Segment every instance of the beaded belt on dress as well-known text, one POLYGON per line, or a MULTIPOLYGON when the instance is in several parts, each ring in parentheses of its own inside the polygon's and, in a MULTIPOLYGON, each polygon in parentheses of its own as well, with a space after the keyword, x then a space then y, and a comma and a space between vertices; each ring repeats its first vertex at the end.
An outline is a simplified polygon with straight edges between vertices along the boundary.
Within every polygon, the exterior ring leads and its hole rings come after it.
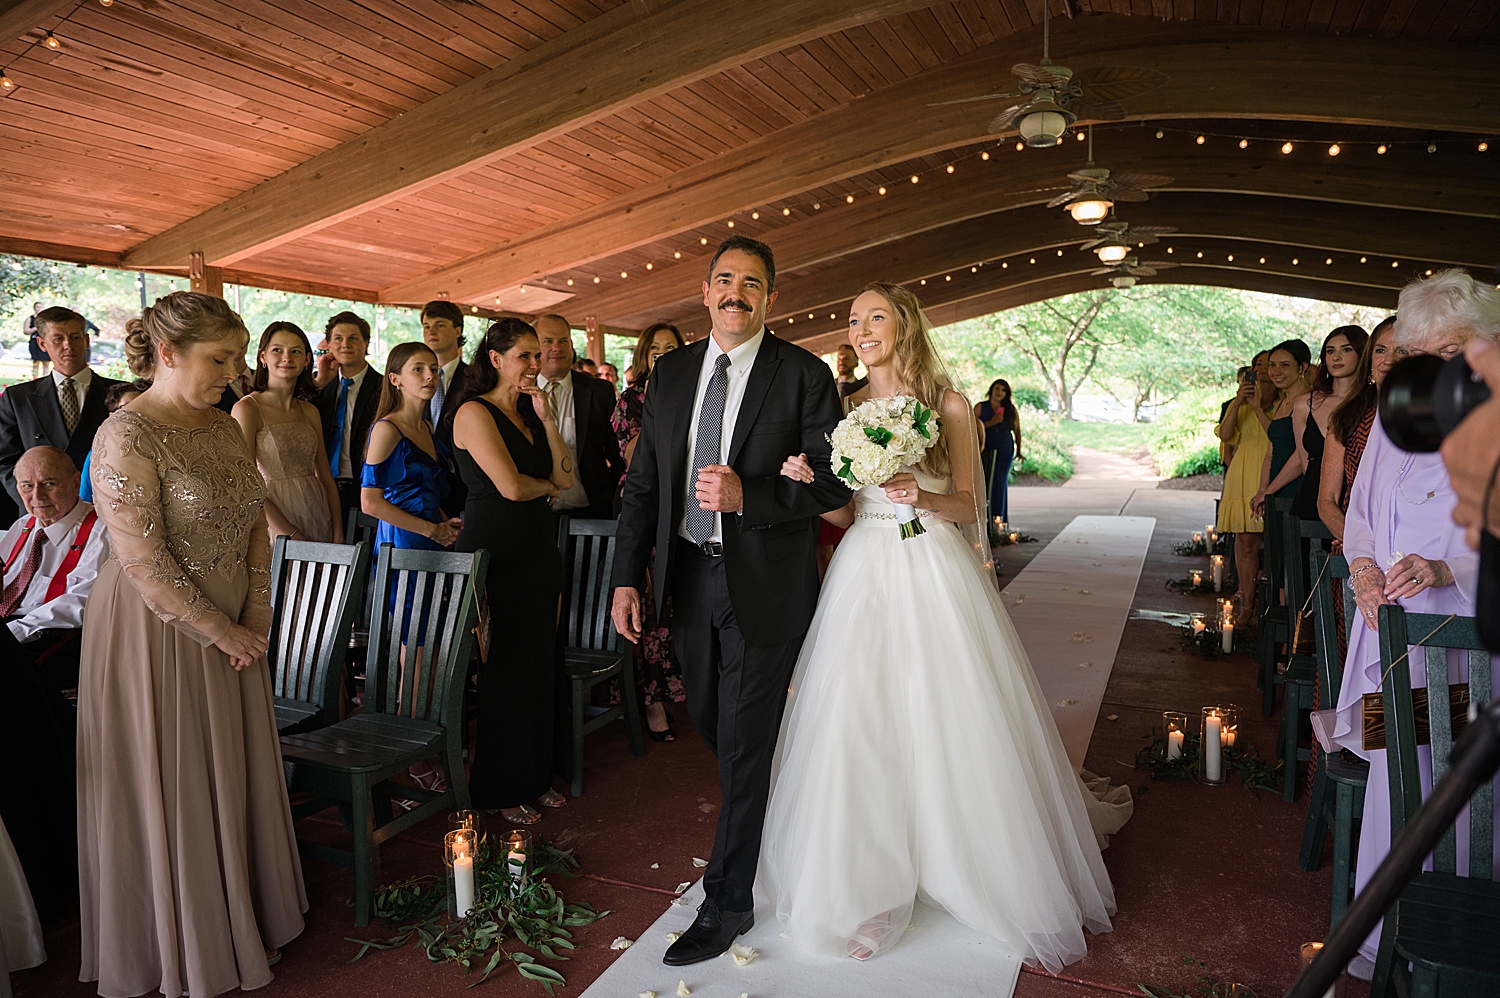
MULTIPOLYGON (((857 509, 855 514, 856 518, 887 520, 895 521, 897 517, 895 513, 872 512, 857 509)), ((926 510, 916 510, 918 517, 925 518, 929 518, 936 515, 934 511, 926 510)))

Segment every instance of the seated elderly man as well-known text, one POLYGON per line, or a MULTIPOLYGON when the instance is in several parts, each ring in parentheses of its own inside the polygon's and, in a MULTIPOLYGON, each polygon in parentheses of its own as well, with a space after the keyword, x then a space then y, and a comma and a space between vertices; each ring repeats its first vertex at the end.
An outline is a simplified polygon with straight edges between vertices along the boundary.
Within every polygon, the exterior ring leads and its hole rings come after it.
POLYGON ((4 558, 4 584, 0 596, 0 615, 7 625, 0 637, 0 653, 17 656, 45 676, 47 684, 63 691, 76 689, 79 669, 79 640, 85 603, 108 549, 106 531, 90 504, 79 499, 80 476, 66 452, 49 445, 28 449, 15 466, 16 487, 27 510, 0 539, 0 557, 4 558))
MULTIPOLYGON (((1362 738, 1362 696, 1382 689, 1377 612, 1382 604, 1397 604, 1412 613, 1474 616, 1478 559, 1452 515, 1459 500, 1439 454, 1414 454, 1397 449, 1376 417, 1351 488, 1343 542, 1359 619, 1353 624, 1337 709, 1334 742, 1369 761, 1370 766, 1356 869, 1356 889, 1361 890, 1390 849, 1390 788, 1385 749, 1366 750, 1362 738)), ((1400 294, 1393 340, 1398 355, 1431 354, 1451 359, 1475 340, 1494 341, 1500 332, 1500 290, 1473 280, 1466 272, 1454 268, 1408 285, 1400 294)), ((1369 980, 1381 935, 1377 926, 1348 968, 1352 975, 1369 980)), ((1458 837, 1458 870, 1467 870, 1467 835, 1458 837)), ((1450 683, 1468 680, 1456 657, 1450 667, 1450 683)), ((1413 687, 1426 685, 1420 668, 1412 676, 1413 687)), ((1423 770, 1428 772, 1427 747, 1422 746, 1423 770)))

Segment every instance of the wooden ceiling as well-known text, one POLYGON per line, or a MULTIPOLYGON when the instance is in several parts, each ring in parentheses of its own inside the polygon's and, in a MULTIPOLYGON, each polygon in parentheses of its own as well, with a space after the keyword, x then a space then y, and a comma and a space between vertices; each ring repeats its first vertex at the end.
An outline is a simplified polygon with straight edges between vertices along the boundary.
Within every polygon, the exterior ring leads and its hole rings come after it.
MULTIPOLYGON (((943 322, 1106 283, 1080 244, 1094 234, 1045 204, 1088 157, 1082 143, 1016 152, 1014 134, 986 130, 1002 102, 950 103, 1014 88, 1009 66, 1041 56, 1043 0, 824 0, 725 7, 705 0, 245 0, 0 0, 0 62, 15 88, 0 92, 0 140, 7 152, 0 196, 0 251, 180 274, 194 251, 234 282, 404 305, 444 296, 484 311, 528 311, 521 288, 545 292, 567 316, 626 332, 662 319, 707 326, 697 292, 711 249, 731 231, 766 238, 778 252, 780 295, 771 325, 792 338, 827 339, 857 288, 876 278, 911 284, 943 322)), ((1174 178, 1148 202, 1118 205, 1120 219, 1179 231, 1138 255, 1182 264, 1158 278, 1389 305, 1403 281, 1436 266, 1463 265, 1490 274, 1500 249, 1500 1, 1481 0, 1050 0, 1052 56, 1082 76, 1112 65, 1150 69, 1166 78, 1156 90, 1124 101, 1128 119, 1095 126, 1098 165, 1174 178)))

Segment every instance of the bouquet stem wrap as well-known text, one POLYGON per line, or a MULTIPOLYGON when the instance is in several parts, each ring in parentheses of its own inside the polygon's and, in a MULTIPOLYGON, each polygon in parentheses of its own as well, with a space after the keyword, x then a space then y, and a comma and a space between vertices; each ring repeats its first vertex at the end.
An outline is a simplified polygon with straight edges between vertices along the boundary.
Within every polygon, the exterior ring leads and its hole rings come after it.
MULTIPOLYGON (((829 439, 832 446, 832 470, 853 489, 882 485, 906 467, 919 464, 929 448, 935 444, 940 423, 931 409, 911 395, 871 398, 853 410, 840 422, 829 439)), ((902 539, 909 539, 925 532, 914 506, 906 504, 892 504, 902 539)))

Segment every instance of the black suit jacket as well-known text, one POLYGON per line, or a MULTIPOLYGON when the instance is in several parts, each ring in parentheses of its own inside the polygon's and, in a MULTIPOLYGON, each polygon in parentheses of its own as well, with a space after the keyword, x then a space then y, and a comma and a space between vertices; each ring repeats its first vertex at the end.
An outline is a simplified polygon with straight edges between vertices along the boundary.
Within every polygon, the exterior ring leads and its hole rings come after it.
POLYGON ((612 514, 615 495, 625 471, 625 465, 611 421, 617 398, 608 382, 574 370, 572 377, 576 446, 579 466, 575 471, 586 493, 592 514, 606 519, 612 514))
MULTIPOLYGON (((351 445, 353 452, 350 456, 354 481, 358 482, 361 478, 369 432, 373 423, 384 376, 371 365, 367 370, 357 395, 347 403, 346 418, 352 419, 351 445)), ((320 392, 314 401, 320 415, 325 441, 326 452, 332 457, 335 417, 341 378, 336 375, 320 392)))
MULTIPOLYGON (((767 330, 750 374, 726 460, 743 482, 743 512, 722 515, 725 568, 732 606, 746 642, 754 646, 788 641, 807 631, 818 598, 815 516, 848 503, 852 493, 831 471, 829 436, 843 415, 835 382, 825 363, 804 349, 777 339, 767 330), (779 474, 784 459, 805 452, 816 476, 813 483, 800 483, 779 474)), ((684 515, 693 404, 708 338, 661 356, 651 374, 644 403, 642 429, 625 483, 612 585, 640 588, 652 553, 658 613, 671 591, 679 522, 684 515)))
POLYGON ((52 375, 8 387, 0 396, 0 479, 14 502, 20 503, 15 481, 14 469, 22 454, 32 446, 51 445, 65 451, 80 470, 98 429, 107 416, 104 397, 110 386, 120 383, 93 371, 80 411, 79 419, 71 436, 67 432, 52 375))
MULTIPOLYGON (((453 423, 468 366, 466 362, 460 359, 455 367, 451 383, 444 387, 445 395, 438 424, 434 428, 434 436, 448 447, 451 454, 453 446, 453 423)), ((458 473, 456 463, 450 464, 447 475, 449 488, 442 501, 442 510, 450 516, 461 515, 466 503, 467 487, 458 473)))

